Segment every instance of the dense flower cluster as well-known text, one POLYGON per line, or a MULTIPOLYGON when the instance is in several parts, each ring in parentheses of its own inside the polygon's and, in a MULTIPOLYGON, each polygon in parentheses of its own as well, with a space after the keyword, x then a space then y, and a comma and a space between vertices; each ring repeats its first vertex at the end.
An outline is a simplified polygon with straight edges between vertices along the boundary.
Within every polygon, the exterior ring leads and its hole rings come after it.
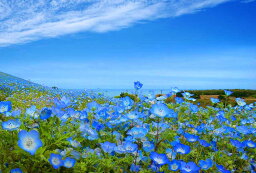
MULTIPOLYGON (((231 105, 225 106, 217 99, 211 99, 214 106, 200 107, 190 93, 183 91, 183 98, 176 97, 176 93, 181 91, 173 87, 168 95, 159 97, 138 95, 140 101, 134 101, 130 97, 118 98, 110 98, 89 93, 74 96, 62 93, 46 94, 40 97, 48 107, 43 107, 34 103, 24 107, 16 103, 14 95, 7 99, 12 101, 0 101, 1 134, 0 139, 0 169, 4 172, 45 172, 54 172, 57 168, 63 172, 86 172, 180 172, 184 173, 211 172, 227 173, 232 172, 247 172, 254 173, 256 169, 256 117, 255 104, 247 105, 243 99, 237 98, 237 106, 233 107, 231 105), (165 104, 166 96, 175 98, 175 103, 165 104)), ((143 86, 140 82, 134 82, 136 92, 143 86)), ((225 92, 227 97, 231 94, 230 90, 225 92)), ((25 100, 24 102, 35 103, 25 100)))

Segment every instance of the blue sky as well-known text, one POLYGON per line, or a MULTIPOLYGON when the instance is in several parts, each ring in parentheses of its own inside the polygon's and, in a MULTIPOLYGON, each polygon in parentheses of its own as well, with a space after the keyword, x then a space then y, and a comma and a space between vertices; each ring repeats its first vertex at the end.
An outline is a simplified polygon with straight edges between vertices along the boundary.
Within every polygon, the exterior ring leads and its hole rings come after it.
POLYGON ((243 88, 256 89, 256 1, 216 0, 200 0, 154 1, 139 0, 135 2, 131 0, 105 1, 65 0, 37 1, 26 0, 13 5, 9 1, 5 0, 0 2, 0 71, 21 77, 41 84, 63 88, 133 88, 133 82, 139 80, 143 83, 145 88, 157 88, 166 89, 176 86, 183 89, 207 89, 230 88, 243 88))

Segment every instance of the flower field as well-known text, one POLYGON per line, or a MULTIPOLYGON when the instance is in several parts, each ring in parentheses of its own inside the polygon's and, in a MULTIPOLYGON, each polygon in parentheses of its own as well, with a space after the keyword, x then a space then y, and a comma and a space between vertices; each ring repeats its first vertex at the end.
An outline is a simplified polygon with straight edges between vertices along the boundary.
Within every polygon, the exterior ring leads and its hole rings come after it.
MULTIPOLYGON (((256 173, 256 103, 247 105, 242 98, 236 98, 237 106, 226 105, 215 98, 211 98, 212 104, 206 107, 201 107, 189 92, 182 92, 183 97, 174 97, 181 90, 174 88, 170 89, 170 93, 166 96, 155 97, 154 95, 147 95, 139 94, 135 100, 129 97, 115 98, 106 97, 100 94, 83 92, 82 93, 66 92, 59 90, 43 89, 37 86, 29 85, 22 86, 5 84, 1 89, 10 94, 0 102, 0 172, 23 172, 28 173, 41 172, 45 173, 56 172, 94 172, 115 173, 136 172, 147 173, 151 172, 214 173, 227 173, 231 172, 238 173, 256 173), (175 103, 165 103, 166 97, 171 97, 175 98, 175 103)), ((135 82, 134 87, 137 92, 143 85, 139 82, 135 82)), ((225 91, 226 97, 230 95, 232 91, 225 91)))

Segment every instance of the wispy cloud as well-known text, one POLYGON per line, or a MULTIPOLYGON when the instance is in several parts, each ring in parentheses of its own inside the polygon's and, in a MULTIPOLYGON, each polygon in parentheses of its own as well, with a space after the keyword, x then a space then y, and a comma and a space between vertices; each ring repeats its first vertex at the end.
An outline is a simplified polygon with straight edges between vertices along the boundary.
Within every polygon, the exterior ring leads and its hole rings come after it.
POLYGON ((19 1, 15 0, 0 0, 0 46, 6 46, 20 43, 24 43, 45 38, 51 38, 59 36, 83 31, 98 32, 105 32, 125 28, 137 23, 162 18, 171 17, 175 17, 186 14, 193 13, 205 8, 212 7, 231 0, 35 0, 23 0, 19 1))

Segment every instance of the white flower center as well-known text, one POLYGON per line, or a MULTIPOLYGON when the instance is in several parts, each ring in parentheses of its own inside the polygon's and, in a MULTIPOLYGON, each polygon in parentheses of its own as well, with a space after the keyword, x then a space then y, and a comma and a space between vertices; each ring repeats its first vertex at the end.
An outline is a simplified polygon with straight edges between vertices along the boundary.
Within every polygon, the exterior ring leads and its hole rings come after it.
POLYGON ((178 152, 183 154, 184 152, 185 154, 185 150, 181 148, 178 148, 177 151, 178 152))
POLYGON ((6 112, 8 110, 7 106, 1 106, 0 108, 0 112, 6 112))
POLYGON ((52 162, 54 165, 59 165, 60 163, 59 159, 58 158, 54 158, 53 157, 52 162))
POLYGON ((71 168, 72 167, 72 163, 70 161, 66 161, 65 164, 65 165, 67 168, 71 168))
POLYGON ((255 145, 252 143, 250 142, 246 144, 250 147, 254 147, 255 145))
POLYGON ((163 162, 163 160, 161 158, 157 157, 154 159, 158 164, 162 164, 163 162))
POLYGON ((29 137, 25 139, 24 144, 25 142, 25 147, 28 149, 33 149, 35 145, 34 140, 31 138, 29 137))
POLYGON ((178 167, 178 165, 176 164, 174 164, 170 167, 174 170, 176 170, 178 167))
POLYGON ((17 127, 12 123, 8 123, 8 128, 10 128, 11 129, 17 127))

